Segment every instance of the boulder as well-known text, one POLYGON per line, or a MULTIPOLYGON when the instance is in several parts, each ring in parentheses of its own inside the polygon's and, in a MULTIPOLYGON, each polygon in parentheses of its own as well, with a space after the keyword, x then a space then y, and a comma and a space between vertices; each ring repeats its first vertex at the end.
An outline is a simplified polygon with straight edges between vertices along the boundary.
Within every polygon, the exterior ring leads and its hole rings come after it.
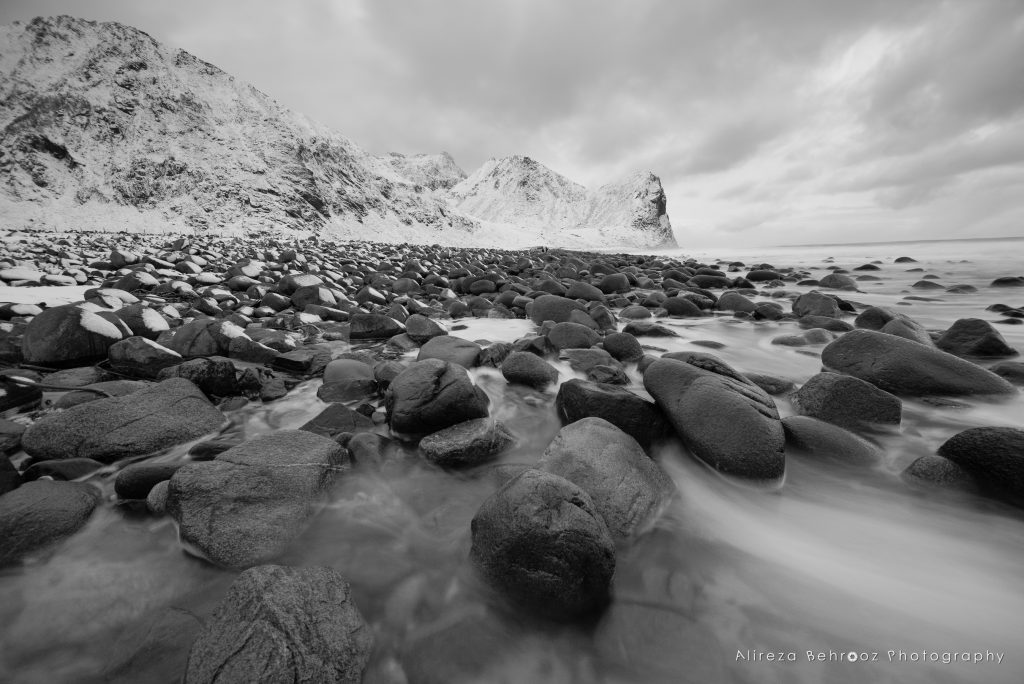
POLYGON ((156 378, 161 370, 180 363, 184 360, 180 354, 150 339, 140 336, 133 336, 114 343, 108 350, 108 360, 111 369, 116 372, 144 378, 156 378))
POLYGON ((384 403, 388 416, 388 424, 395 433, 410 435, 422 435, 431 433, 464 421, 487 416, 489 400, 484 392, 473 384, 463 367, 438 359, 427 359, 413 363, 393 379, 386 392, 384 403))
MULTIPOLYGON (((530 318, 534 323, 539 325, 546 320, 550 320, 556 323, 569 321, 571 312, 575 310, 583 311, 583 307, 573 299, 554 295, 542 295, 534 300, 530 306, 530 318)), ((598 295, 603 298, 599 290, 598 295)))
POLYGON ((651 364, 644 373, 644 385, 685 445, 700 460, 722 473, 756 481, 780 482, 785 472, 784 431, 773 401, 765 392, 745 379, 720 374, 682 361, 662 358, 651 364))
POLYGON ((413 314, 405 320, 406 332, 413 341, 420 345, 422 345, 432 338, 448 334, 442 326, 432 319, 420 314, 413 314))
POLYGON ((980 367, 953 355, 897 336, 868 330, 858 329, 848 333, 826 346, 822 353, 822 362, 826 369, 860 378, 888 392, 913 396, 930 395, 995 395, 1016 393, 1016 389, 1002 378, 980 367))
POLYGON ((503 376, 509 383, 526 385, 535 389, 542 390, 558 381, 558 371, 550 364, 531 352, 515 351, 508 355, 502 363, 500 369, 503 376))
POLYGON ((956 463, 942 456, 934 455, 925 455, 915 460, 901 473, 901 477, 908 483, 922 487, 938 487, 956 489, 972 492, 977 491, 977 484, 969 472, 956 463))
POLYGON ((183 464, 179 462, 175 463, 161 463, 141 462, 128 465, 117 474, 114 483, 115 492, 119 499, 146 499, 152 489, 156 484, 170 479, 183 464))
POLYGON ((27 555, 75 533, 84 526, 101 500, 101 495, 98 489, 88 484, 47 480, 39 480, 26 483, 0 497, 0 538, 3 542, 0 546, 0 567, 15 563, 27 555))
POLYGON ((423 344, 417 357, 417 361, 428 359, 438 359, 459 365, 468 369, 478 365, 481 349, 480 345, 468 340, 459 337, 447 335, 434 336, 423 344))
POLYGON ((953 436, 939 447, 937 454, 948 459, 965 470, 985 493, 1020 507, 1024 507, 1024 430, 1007 427, 978 427, 965 430, 953 436))
POLYGON ((787 454, 801 452, 815 459, 856 466, 871 465, 881 462, 884 454, 876 445, 841 427, 809 416, 789 416, 782 419, 786 437, 786 446, 787 454))
POLYGON ((207 358, 195 358, 161 370, 157 376, 158 381, 173 378, 183 378, 192 382, 197 386, 208 396, 226 397, 239 394, 240 390, 236 376, 236 369, 232 361, 226 358, 214 356, 207 358))
POLYGON ((196 385, 186 379, 172 378, 125 396, 101 399, 78 405, 59 413, 48 415, 36 421, 23 433, 22 444, 24 451, 38 460, 78 457, 92 458, 103 463, 111 463, 120 459, 153 453, 200 437, 220 428, 225 419, 223 414, 211 404, 196 385))
POLYGON ((313 418, 301 426, 300 430, 317 434, 332 439, 343 433, 355 433, 372 429, 373 423, 371 419, 358 412, 339 403, 333 403, 313 418))
POLYGON ((598 417, 586 417, 563 427, 547 448, 537 468, 560 476, 577 485, 589 494, 613 538, 617 540, 627 539, 643 531, 659 515, 675 492, 674 484, 657 463, 648 457, 638 442, 610 422, 598 417))
POLYGON ((503 424, 487 418, 479 418, 460 423, 431 434, 421 440, 419 444, 419 451, 426 460, 444 468, 463 468, 476 466, 495 459, 501 452, 515 445, 515 438, 503 424))
POLYGON ((405 326, 392 318, 382 314, 372 313, 352 313, 350 319, 350 340, 361 340, 365 339, 376 340, 386 339, 405 332, 405 326))
POLYGON ((186 684, 207 684, 234 682, 333 682, 340 684, 358 684, 362 680, 374 643, 372 632, 353 602, 349 585, 335 569, 323 567, 298 568, 264 565, 241 572, 196 638, 189 654, 184 680, 186 684))
POLYGON ((22 340, 22 354, 25 361, 32 364, 49 365, 88 361, 105 358, 111 345, 125 337, 121 328, 89 309, 89 305, 69 304, 46 309, 27 323, 22 340))
POLYGON ((609 604, 611 583, 615 567, 615 545, 606 525, 590 496, 580 487, 559 476, 536 469, 529 469, 509 481, 482 504, 471 523, 472 546, 469 557, 482 578, 513 605, 554 620, 572 620, 591 616, 603 610, 609 604))
POLYGON ((620 362, 624 363, 629 362, 638 362, 643 356, 643 350, 638 340, 632 334, 614 332, 605 336, 603 343, 603 348, 614 358, 620 362))
POLYGON ((280 430, 256 438, 224 451, 212 460, 187 464, 176 471, 169 481, 166 511, 178 524, 180 537, 187 549, 219 565, 231 568, 246 568, 265 562, 281 554, 303 530, 316 511, 316 505, 333 482, 337 472, 348 466, 345 449, 331 439, 306 431, 280 430))
POLYGON ((963 357, 999 358, 1019 355, 1018 351, 1008 345, 1004 337, 987 321, 975 318, 969 318, 958 320, 935 341, 936 346, 944 351, 963 357))
POLYGON ((615 426, 637 441, 645 450, 649 450, 653 441, 663 436, 667 427, 663 417, 657 406, 624 388, 612 384, 591 382, 578 379, 572 379, 560 384, 555 402, 557 413, 564 424, 572 423, 588 417, 601 418, 615 426))
POLYGON ((878 331, 912 340, 930 347, 935 346, 930 334, 916 321, 906 315, 886 307, 870 307, 857 316, 855 320, 855 327, 878 331))
POLYGON ((801 415, 816 418, 854 431, 873 425, 900 425, 903 405, 900 399, 859 378, 826 372, 814 375, 790 397, 796 412, 801 415))
POLYGON ((833 318, 837 318, 841 316, 841 310, 837 301, 831 296, 816 291, 812 291, 801 295, 794 300, 792 306, 792 311, 796 316, 801 317, 809 315, 833 318))
POLYGON ((558 350, 570 348, 590 348, 601 339, 599 334, 594 330, 584 325, 571 322, 560 322, 551 327, 547 334, 547 338, 552 347, 558 350))
POLYGON ((855 291, 857 288, 856 282, 848 276, 842 274, 830 273, 819 280, 819 286, 825 288, 855 291))

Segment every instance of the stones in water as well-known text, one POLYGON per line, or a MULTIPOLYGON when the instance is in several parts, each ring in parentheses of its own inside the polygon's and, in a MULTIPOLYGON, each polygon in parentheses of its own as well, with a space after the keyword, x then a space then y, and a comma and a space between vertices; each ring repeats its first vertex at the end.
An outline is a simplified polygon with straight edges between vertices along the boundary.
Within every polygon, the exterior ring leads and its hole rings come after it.
POLYGON ((108 352, 108 358, 110 367, 113 371, 137 377, 155 379, 161 370, 180 363, 184 360, 180 354, 150 339, 139 336, 133 336, 110 345, 108 352))
POLYGON ((826 346, 822 353, 822 362, 826 369, 860 378, 890 393, 915 396, 930 395, 992 395, 1013 394, 1017 391, 1010 383, 995 374, 949 353, 914 342, 904 338, 875 331, 858 329, 848 333, 826 346))
POLYGON ((813 417, 802 416, 787 416, 781 420, 785 431, 787 453, 803 453, 815 460, 826 461, 854 466, 872 465, 881 462, 884 453, 874 444, 850 431, 839 426, 813 417))
POLYGON ((393 432, 404 435, 425 435, 470 419, 487 417, 489 400, 484 392, 473 384, 463 367, 439 359, 428 359, 413 363, 392 380, 385 394, 384 404, 388 415, 388 424, 393 432))
POLYGON ((865 329, 874 330, 912 340, 930 347, 935 346, 931 337, 925 328, 910 317, 887 307, 874 306, 865 310, 854 319, 856 327, 865 329))
POLYGON ((1007 427, 978 427, 965 430, 953 436, 939 447, 937 454, 948 459, 968 473, 984 492, 1019 507, 1024 507, 1024 430, 1007 427))
POLYGON ((27 363, 46 365, 103 359, 112 345, 125 337, 122 330, 116 325, 88 308, 92 305, 69 304, 50 308, 35 316, 26 326, 22 342, 22 355, 27 363))
POLYGON ((936 340, 935 345, 944 351, 963 357, 999 358, 1004 357, 1016 356, 1019 352, 1008 345, 1004 337, 987 321, 975 318, 958 319, 958 320, 936 340))
POLYGON ((474 342, 455 336, 441 335, 433 337, 423 344, 417 357, 417 361, 422 361, 426 359, 438 359, 459 365, 468 369, 478 365, 482 348, 474 342))
POLYGON ((190 651, 184 681, 188 684, 212 684, 219 682, 334 682, 341 684, 357 684, 361 682, 373 648, 373 635, 352 599, 350 587, 341 574, 332 568, 322 567, 301 568, 263 565, 241 572, 196 639, 190 651))
MULTIPOLYGON (((531 319, 537 326, 547 320, 557 323, 570 321, 572 311, 576 310, 583 311, 583 307, 573 299, 556 295, 542 295, 532 302, 529 313, 531 319)), ((597 295, 601 296, 600 290, 597 295)))
POLYGON ((836 273, 832 273, 825 276, 819 280, 819 286, 824 288, 833 289, 848 290, 853 291, 857 290, 857 284, 853 279, 845 275, 836 273))
POLYGON ((901 477, 908 483, 921 487, 940 487, 973 492, 977 491, 977 485, 969 472, 956 463, 942 456, 936 455, 925 455, 915 460, 901 473, 901 477))
POLYGON ((644 373, 644 385, 687 448, 700 460, 722 473, 750 480, 779 483, 785 474, 784 433, 774 402, 764 391, 745 380, 703 369, 686 362, 663 358, 652 363, 644 373))
POLYGON ((485 418, 478 418, 454 425, 424 437, 419 444, 419 451, 427 461, 445 468, 465 468, 480 465, 492 460, 515 444, 515 438, 504 424, 485 418))
POLYGON ((503 376, 510 384, 521 384, 535 389, 542 390, 558 381, 558 371, 550 364, 531 352, 519 351, 514 351, 505 358, 500 367, 503 376))
POLYGON ((219 565, 231 568, 245 568, 269 561, 282 553, 303 530, 316 511, 316 505, 334 480, 337 473, 348 466, 346 451, 333 440, 307 431, 280 430, 243 443, 225 451, 212 460, 187 464, 176 471, 169 481, 166 508, 168 514, 178 523, 180 536, 187 549, 219 565))
POLYGON ((833 318, 839 318, 841 314, 840 306, 834 297, 816 291, 812 291, 807 293, 802 294, 793 301, 792 306, 792 311, 796 316, 801 317, 809 315, 833 318))
POLYGON ((859 378, 833 373, 820 373, 813 376, 790 397, 798 414, 819 419, 855 431, 874 425, 900 425, 902 413, 902 403, 899 398, 859 378))
POLYGON ((0 497, 0 539, 4 540, 0 546, 0 568, 19 561, 28 555, 75 533, 84 526, 102 499, 98 489, 89 484, 48 480, 36 480, 24 484, 0 497))
POLYGON ((483 503, 471 522, 472 545, 469 557, 480 576, 512 605, 540 616, 558 621, 570 621, 590 617, 601 612, 610 602, 611 581, 615 568, 615 545, 607 527, 592 499, 582 488, 557 475, 530 468, 509 481, 483 503))
POLYGON ((45 416, 28 427, 22 437, 22 446, 28 454, 39 460, 78 457, 92 458, 103 463, 110 463, 124 458, 148 454, 201 437, 220 428, 226 419, 194 383, 182 378, 172 378, 125 396, 100 399, 72 407, 62 412, 45 416))
POLYGON ((622 541, 642 532, 661 512, 675 492, 675 485, 655 461, 648 457, 638 442, 610 422, 598 417, 586 417, 563 427, 547 448, 537 468, 561 476, 580 487, 589 494, 614 539, 622 541))
POLYGON ((579 379, 572 379, 561 384, 555 399, 556 410, 563 423, 569 424, 589 417, 602 418, 618 428, 634 439, 646 450, 650 449, 652 442, 664 436, 667 426, 661 413, 654 404, 620 386, 604 383, 591 382, 579 379))

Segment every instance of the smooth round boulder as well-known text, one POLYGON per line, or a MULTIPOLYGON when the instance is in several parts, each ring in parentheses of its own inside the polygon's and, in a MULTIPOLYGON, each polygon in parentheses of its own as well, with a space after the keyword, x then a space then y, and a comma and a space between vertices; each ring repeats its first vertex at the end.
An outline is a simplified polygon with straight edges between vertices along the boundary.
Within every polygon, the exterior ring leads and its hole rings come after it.
POLYGON ((220 428, 226 419, 194 383, 182 378, 172 378, 125 396, 100 399, 75 406, 58 413, 45 416, 28 427, 22 437, 22 448, 36 460, 80 457, 91 458, 104 463, 148 454, 201 437, 220 428))
POLYGON ((515 438, 505 425, 487 418, 478 418, 454 425, 424 437, 418 445, 419 451, 426 460, 441 467, 454 469, 473 467, 490 461, 515 444, 515 438))
POLYGON ((975 318, 958 319, 958 320, 934 342, 938 348, 961 357, 998 358, 1016 356, 1019 352, 1008 345, 1004 337, 987 321, 975 318))
POLYGON ((128 465, 118 473, 114 482, 115 492, 119 499, 146 499, 154 486, 158 483, 170 479, 184 463, 159 463, 141 462, 128 465))
POLYGON ((636 337, 628 333, 613 332, 605 336, 602 343, 603 348, 614 358, 618 361, 623 363, 630 362, 638 362, 644 355, 643 349, 636 337))
POLYGON ((529 469, 509 481, 483 503, 471 522, 472 545, 470 559, 480 576, 512 605, 549 619, 567 621, 590 617, 604 610, 610 600, 611 581, 615 567, 615 545, 607 527, 590 496, 580 487, 559 476, 536 469, 529 469))
POLYGON ((519 351, 514 351, 505 358, 500 367, 503 377, 511 384, 521 384, 538 390, 542 390, 553 384, 557 383, 559 376, 558 371, 550 364, 531 352, 519 351))
POLYGON ((857 288, 856 282, 848 276, 842 274, 830 273, 819 280, 819 286, 828 289, 835 289, 855 291, 857 288))
POLYGON ((423 344, 417 357, 417 361, 422 361, 428 359, 437 359, 453 363, 468 369, 478 365, 482 348, 474 342, 456 336, 446 335, 439 335, 431 338, 423 344))
POLYGON ((563 427, 549 445, 537 465, 539 469, 561 476, 577 485, 589 494, 614 540, 625 540, 640 533, 657 518, 675 492, 674 483, 655 461, 648 457, 638 442, 610 422, 598 417, 586 417, 563 427))
POLYGON ((485 393, 474 385, 463 367, 438 359, 428 359, 413 363, 392 380, 385 394, 384 404, 388 415, 388 424, 393 432, 404 435, 425 435, 471 419, 487 417, 489 401, 485 393))
POLYGON ((339 684, 357 684, 361 682, 373 648, 373 633, 353 602, 349 585, 335 569, 323 567, 302 568, 264 565, 244 571, 238 576, 195 640, 190 651, 184 678, 185 684, 209 684, 233 682, 335 682, 339 684))
POLYGON ((121 328, 87 308, 92 305, 81 305, 69 304, 46 309, 27 323, 23 336, 21 349, 24 360, 30 364, 49 365, 86 361, 104 358, 112 345, 125 337, 121 328))
POLYGON ((644 385, 686 447, 701 461, 722 473, 750 480, 774 484, 780 483, 785 474, 784 431, 773 401, 765 392, 745 379, 724 375, 679 360, 662 358, 651 363, 644 372, 644 385))
POLYGON ((1004 379, 987 370, 946 352, 900 337, 870 330, 858 329, 845 334, 825 347, 822 353, 822 364, 829 370, 860 378, 888 392, 913 396, 932 395, 995 395, 1016 394, 1016 389, 1004 379))
POLYGON ((572 348, 589 348, 596 344, 601 339, 599 334, 594 330, 584 325, 571 322, 561 322, 553 325, 547 334, 548 342, 557 350, 572 348))
MULTIPOLYGON (((583 307, 573 299, 554 295, 542 295, 533 301, 529 308, 530 319, 538 326, 546 320, 550 320, 556 323, 569 321, 571 312, 575 310, 583 311, 583 307)), ((603 298, 599 290, 597 294, 603 298)))
POLYGON ((350 340, 379 340, 386 339, 405 332, 405 326, 387 315, 373 313, 353 313, 349 319, 350 331, 350 340))
POLYGON ((16 489, 0 496, 0 538, 3 542, 0 546, 0 568, 21 560, 26 556, 76 532, 84 526, 102 499, 99 490, 89 484, 48 480, 37 480, 23 484, 16 489))
POLYGON ((865 439, 837 425, 808 416, 787 416, 781 420, 785 431, 787 454, 803 453, 817 461, 826 461, 854 466, 872 465, 881 462, 884 453, 878 447, 865 439))
POLYGON ((448 334, 442 326, 432 319, 420 314, 413 314, 405 320, 406 332, 413 341, 420 345, 424 344, 431 339, 440 336, 448 334))
POLYGON ((208 396, 224 397, 238 395, 240 391, 236 376, 236 368, 231 360, 223 357, 214 356, 207 358, 195 358, 160 370, 156 379, 161 381, 171 378, 183 378, 192 382, 208 396))
POLYGON ((969 472, 956 463, 942 456, 936 455, 925 455, 912 462, 901 474, 902 479, 911 484, 921 487, 938 487, 956 489, 973 492, 977 490, 977 485, 969 472))
POLYGON ((802 385, 790 398, 798 414, 815 418, 855 431, 874 425, 899 425, 902 417, 902 403, 900 399, 859 378, 833 373, 818 373, 802 385))
POLYGON ((1024 430, 1008 427, 976 427, 959 432, 940 446, 937 452, 939 456, 945 457, 965 470, 984 492, 1019 507, 1024 507, 1024 430))
POLYGON ((119 341, 111 345, 108 351, 108 359, 110 367, 113 371, 137 377, 155 379, 161 370, 180 363, 185 360, 180 354, 148 338, 135 335, 119 341))
POLYGON ((579 379, 571 379, 561 384, 555 399, 556 410, 563 423, 568 424, 590 417, 604 419, 636 440, 645 450, 649 450, 653 441, 663 436, 667 427, 663 417, 656 405, 622 387, 613 384, 592 382, 579 379))
POLYGON ((935 345, 927 330, 911 317, 887 307, 874 306, 865 310, 856 317, 854 323, 857 328, 873 330, 909 339, 931 347, 935 345))
POLYGON ((837 301, 831 296, 816 291, 812 291, 800 295, 792 304, 792 311, 796 316, 801 317, 810 315, 827 317, 832 318, 839 318, 842 312, 837 301))

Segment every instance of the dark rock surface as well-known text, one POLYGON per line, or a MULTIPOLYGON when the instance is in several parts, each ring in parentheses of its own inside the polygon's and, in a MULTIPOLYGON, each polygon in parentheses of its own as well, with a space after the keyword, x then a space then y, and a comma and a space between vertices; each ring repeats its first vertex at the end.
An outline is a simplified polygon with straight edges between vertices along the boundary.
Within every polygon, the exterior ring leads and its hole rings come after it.
POLYGON ((14 490, 0 496, 0 538, 3 542, 0 546, 0 567, 19 561, 24 557, 76 532, 84 526, 101 500, 100 491, 94 487, 84 483, 38 480, 26 483, 14 490))
POLYGON ((652 442, 664 436, 667 427, 661 413, 654 404, 620 386, 573 379, 561 384, 555 399, 556 410, 563 423, 571 423, 589 417, 601 418, 616 426, 637 441, 646 450, 650 449, 652 442))
POLYGON ((859 378, 832 373, 819 373, 805 382, 791 397, 795 410, 801 415, 813 417, 854 431, 874 425, 900 425, 902 413, 902 402, 896 397, 859 378))
POLYGON ((487 418, 478 418, 451 426, 429 435, 421 440, 418 447, 424 458, 434 464, 446 468, 461 468, 477 466, 494 459, 502 452, 515 444, 515 437, 502 423, 492 421, 487 418))
POLYGON ((983 491, 1020 507, 1024 507, 1024 430, 1007 427, 979 427, 965 430, 956 434, 939 447, 937 454, 948 459, 968 473, 983 491))
POLYGON ((431 433, 458 423, 488 416, 488 400, 483 391, 474 386, 465 370, 459 366, 437 359, 426 359, 412 364, 392 381, 385 394, 385 404, 391 429, 397 433, 410 435, 431 433))

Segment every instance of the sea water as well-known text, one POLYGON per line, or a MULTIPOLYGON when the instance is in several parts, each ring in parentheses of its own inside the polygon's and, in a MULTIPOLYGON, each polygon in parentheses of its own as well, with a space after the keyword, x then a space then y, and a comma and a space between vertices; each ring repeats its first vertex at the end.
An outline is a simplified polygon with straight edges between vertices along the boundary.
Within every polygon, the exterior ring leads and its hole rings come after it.
MULTIPOLYGON (((1024 398, 997 401, 969 399, 947 406, 906 398, 900 428, 871 435, 886 455, 875 467, 849 468, 790 455, 784 487, 774 492, 755 490, 719 476, 672 443, 653 454, 677 484, 679 497, 652 530, 618 552, 613 605, 596 625, 556 628, 495 611, 467 564, 472 515, 512 470, 536 461, 559 428, 552 395, 508 386, 493 368, 471 372, 490 398, 492 415, 505 422, 520 441, 493 466, 458 476, 425 465, 412 450, 400 452, 378 470, 353 469, 340 479, 325 508, 280 563, 335 566, 350 580, 357 604, 373 630, 377 645, 365 681, 596 682, 1024 682, 1024 578, 1024 512, 974 496, 909 488, 898 476, 906 466, 964 428, 994 425, 1024 428, 1024 398), (415 668, 434 671, 434 679, 423 680, 415 668)), ((194 630, 184 628, 209 615, 234 576, 183 553, 172 521, 123 514, 107 506, 56 552, 0 575, 0 680, 16 682, 177 681, 194 630)), ((984 308, 994 303, 1024 305, 1024 290, 989 288, 995 277, 1024 274, 1021 240, 832 246, 696 253, 701 261, 795 266, 820 279, 831 265, 848 269, 878 260, 877 281, 859 281, 861 292, 837 293, 858 303, 891 306, 933 329, 943 329, 959 318, 1001 319, 984 308), (944 285, 973 284, 977 293, 956 294, 910 287, 928 273, 944 285), (894 257, 907 255, 918 263, 893 264, 894 257)), ((770 344, 774 337, 800 331, 793 322, 743 321, 724 315, 699 319, 663 319, 679 337, 641 337, 650 354, 686 350, 712 351, 740 371, 767 373, 803 382, 821 369, 820 347, 791 348, 770 344)), ((315 397, 319 381, 308 381, 282 401, 246 407, 235 416, 236 428, 247 437, 302 424, 326 407, 315 397)), ((509 341, 533 331, 528 321, 462 319, 452 333, 475 340, 509 341)), ((1024 326, 996 325, 1011 346, 1024 351, 1024 326)), ((168 461, 183 460, 188 444, 158 458, 168 461)), ((630 370, 631 389, 646 397, 639 374, 630 370)), ((111 478, 93 477, 112 500, 111 478)), ((794 413, 788 399, 777 397, 781 415, 794 413)), ((566 364, 557 363, 563 380, 577 376, 566 364)), ((789 302, 764 290, 758 301, 789 302)))

